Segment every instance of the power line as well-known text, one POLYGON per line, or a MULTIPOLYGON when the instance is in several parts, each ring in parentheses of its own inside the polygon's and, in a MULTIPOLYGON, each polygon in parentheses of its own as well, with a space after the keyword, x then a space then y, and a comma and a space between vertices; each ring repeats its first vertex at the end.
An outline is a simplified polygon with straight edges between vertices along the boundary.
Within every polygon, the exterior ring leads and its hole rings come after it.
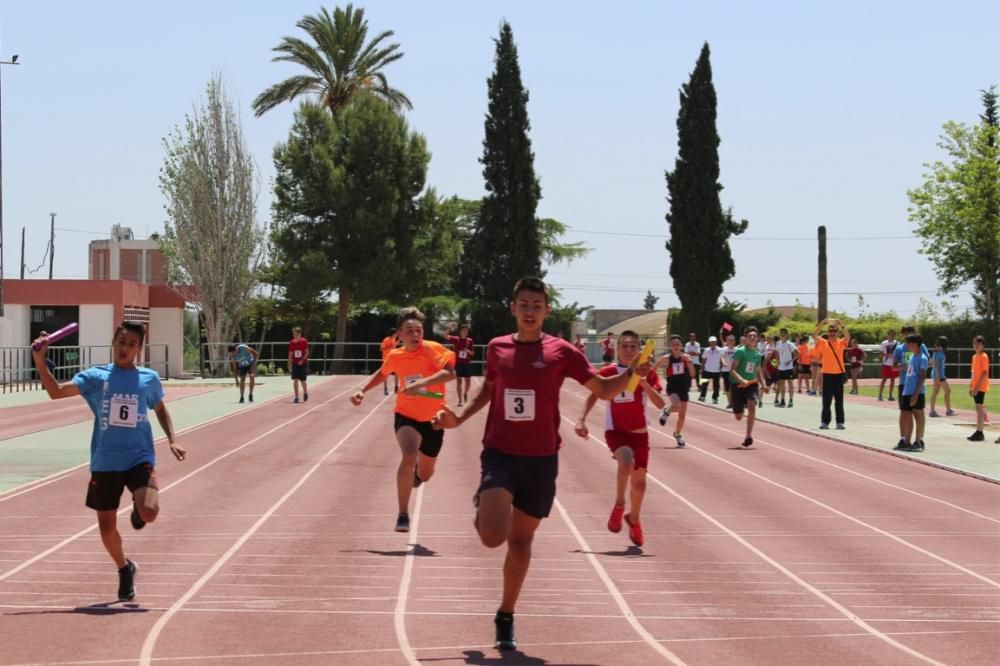
MULTIPOLYGON (((665 240, 670 237, 665 234, 649 234, 592 230, 567 227, 567 231, 573 233, 616 236, 631 237, 654 238, 665 240)), ((781 242, 788 241, 798 242, 803 241, 816 242, 816 237, 773 237, 759 236, 755 237, 733 236, 729 240, 750 241, 777 241, 781 242)), ((872 236, 842 237, 827 237, 827 241, 856 241, 887 240, 903 240, 914 239, 912 235, 907 236, 872 236)))
MULTIPOLYGON (((557 289, 562 290, 567 289, 617 293, 644 293, 648 290, 656 294, 675 294, 673 290, 658 289, 654 290, 647 287, 635 288, 585 285, 552 284, 557 289)), ((906 290, 894 291, 890 290, 886 291, 853 290, 849 291, 829 291, 830 295, 862 296, 887 295, 936 295, 937 291, 910 291, 906 290)), ((722 295, 788 295, 795 296, 802 295, 809 296, 817 294, 815 290, 801 291, 736 291, 724 290, 722 295)), ((958 293, 973 293, 970 291, 958 293)))

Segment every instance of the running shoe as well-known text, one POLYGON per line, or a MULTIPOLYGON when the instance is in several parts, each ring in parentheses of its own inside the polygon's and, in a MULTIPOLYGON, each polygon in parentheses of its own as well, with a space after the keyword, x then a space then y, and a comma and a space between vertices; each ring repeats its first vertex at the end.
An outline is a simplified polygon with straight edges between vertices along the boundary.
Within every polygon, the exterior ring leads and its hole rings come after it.
POLYGON ((787 406, 788 408, 792 408, 794 404, 793 401, 794 400, 789 400, 787 406))
POLYGON ((712 400, 712 404, 715 405, 717 405, 719 402, 717 398, 713 398, 712 400))
POLYGON ((974 442, 984 441, 985 437, 983 431, 977 430, 971 435, 966 440, 974 442))
POLYGON ((142 519, 138 512, 137 507, 133 501, 133 507, 132 511, 130 515, 130 522, 132 526, 135 530, 140 530, 147 524, 142 519))
POLYGON ((888 400, 891 401, 895 400, 895 397, 890 393, 888 397, 888 400))
POLYGON ((254 402, 253 394, 251 392, 249 395, 249 402, 252 403, 254 402))
POLYGON ((947 410, 946 411, 945 416, 956 416, 957 414, 956 410, 949 409, 947 410))
POLYGON ((659 418, 659 422, 661 426, 665 426, 669 417, 671 408, 668 403, 661 411, 659 418))
POLYGON ((880 393, 877 398, 877 401, 882 401, 884 400, 882 395, 880 393))
POLYGON ((119 601, 131 601, 136 596, 136 590, 134 582, 138 567, 132 560, 126 560, 126 565, 118 570, 119 579, 118 598, 119 601))
POLYGON ((639 522, 632 523, 630 514, 625 514, 623 518, 629 527, 629 536, 631 541, 637 546, 641 547, 644 543, 644 537, 642 528, 639 522))
POLYGON ((909 444, 904 440, 906 439, 901 438, 896 445, 893 450, 899 450, 904 451, 909 449, 909 444))
POLYGON ((743 447, 748 448, 752 446, 753 444, 753 438, 748 436, 744 440, 742 444, 743 447))
POLYGON ((384 395, 386 396, 390 395, 387 389, 388 388, 384 389, 384 395))
POLYGON ((824 430, 828 430, 829 428, 829 424, 827 423, 821 423, 821 426, 820 424, 819 429, 824 430))
POLYGON ((497 611, 494 622, 495 622, 496 632, 495 648, 499 650, 511 650, 516 649, 517 645, 514 630, 514 614, 512 613, 497 611))
POLYGON ((300 401, 299 397, 297 396, 295 396, 293 402, 293 403, 298 404, 300 401))
POLYGON ((396 524, 394 528, 396 532, 404 533, 409 532, 410 526, 410 519, 407 513, 399 513, 396 524))
POLYGON ((622 528, 622 523, 624 511, 624 506, 615 504, 612 510, 607 525, 610 532, 619 533, 622 528))
POLYGON ((674 433, 673 436, 675 438, 677 447, 679 448, 683 448, 686 446, 686 442, 683 437, 680 433, 674 433))
POLYGON ((931 410, 928 414, 928 417, 935 418, 939 418, 940 416, 935 410, 931 410))
POLYGON ((244 398, 242 395, 239 400, 239 403, 242 404, 245 402, 244 398))
POLYGON ((303 397, 303 402, 308 402, 309 396, 307 392, 304 392, 303 397))
POLYGON ((412 487, 417 488, 421 486, 423 482, 418 473, 418 468, 416 465, 414 468, 412 487))
POLYGON ((845 424, 843 423, 837 423, 836 425, 836 429, 839 430, 845 430, 846 428, 845 424))
POLYGON ((909 448, 910 451, 915 452, 923 452, 925 447, 923 440, 918 440, 912 444, 909 448))
POLYGON ((707 401, 706 400, 706 397, 704 396, 699 396, 698 401, 703 402, 707 401))

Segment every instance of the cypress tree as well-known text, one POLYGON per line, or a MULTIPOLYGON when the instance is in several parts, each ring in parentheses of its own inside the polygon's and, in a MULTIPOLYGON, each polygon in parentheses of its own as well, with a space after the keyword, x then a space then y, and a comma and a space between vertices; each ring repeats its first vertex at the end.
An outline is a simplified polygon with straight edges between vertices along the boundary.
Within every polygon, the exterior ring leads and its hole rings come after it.
POLYGON ((487 337, 509 329, 511 325, 508 306, 512 285, 520 278, 527 275, 542 276, 541 263, 542 250, 536 210, 542 192, 533 167, 534 158, 528 133, 530 128, 527 110, 529 96, 522 83, 517 51, 510 25, 505 21, 495 42, 495 70, 488 80, 489 103, 481 159, 487 194, 482 201, 479 216, 464 252, 462 278, 463 295, 474 300, 473 326, 477 336, 487 337))
POLYGON ((670 259, 669 271, 682 308, 680 319, 681 333, 696 332, 700 337, 709 333, 709 320, 722 293, 723 284, 736 273, 728 241, 730 236, 745 231, 748 221, 734 222, 731 210, 723 211, 720 200, 718 145, 720 141, 716 126, 716 94, 712 80, 709 46, 706 41, 688 83, 682 85, 677 123, 678 133, 678 152, 673 171, 665 172, 670 208, 666 216, 670 237, 666 244, 670 259))

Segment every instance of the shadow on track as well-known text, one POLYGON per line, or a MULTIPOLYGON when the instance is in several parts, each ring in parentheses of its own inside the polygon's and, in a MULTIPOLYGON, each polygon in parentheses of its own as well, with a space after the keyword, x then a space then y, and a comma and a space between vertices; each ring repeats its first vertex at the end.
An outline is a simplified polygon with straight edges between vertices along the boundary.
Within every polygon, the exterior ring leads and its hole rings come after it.
MULTIPOLYGON (((596 664, 585 664, 577 663, 573 664, 552 662, 541 658, 529 656, 518 650, 500 652, 497 656, 487 656, 482 650, 466 650, 462 652, 464 656, 464 663, 473 666, 600 666, 596 664)), ((435 659, 420 659, 421 662, 448 661, 455 661, 454 657, 435 659)))
POLYGON ((424 557, 438 557, 437 552, 430 549, 419 544, 413 544, 412 549, 404 550, 396 550, 386 551, 370 549, 350 550, 345 550, 340 552, 353 553, 363 552, 381 556, 392 557, 403 557, 407 556, 424 557))
POLYGON ((121 602, 113 601, 72 608, 62 609, 49 609, 34 611, 23 611, 4 614, 13 616, 26 615, 69 614, 104 615, 113 615, 131 613, 146 613, 150 610, 133 603, 129 603, 117 606, 121 602))
POLYGON ((621 551, 614 550, 604 551, 587 551, 580 549, 573 550, 572 553, 602 555, 620 557, 631 557, 635 558, 642 557, 654 557, 651 555, 645 554, 640 547, 632 545, 621 551))

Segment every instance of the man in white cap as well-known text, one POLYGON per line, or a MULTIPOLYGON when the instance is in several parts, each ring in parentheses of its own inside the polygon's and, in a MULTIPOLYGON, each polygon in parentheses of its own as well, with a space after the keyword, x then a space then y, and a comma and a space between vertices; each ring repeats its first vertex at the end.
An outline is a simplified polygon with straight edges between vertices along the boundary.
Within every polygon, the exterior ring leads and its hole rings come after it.
POLYGON ((705 402, 709 381, 711 381, 713 388, 712 400, 713 404, 718 404, 720 378, 722 374, 722 363, 723 351, 718 346, 718 340, 716 336, 710 336, 708 340, 709 346, 701 352, 702 368, 702 374, 699 401, 705 402))

